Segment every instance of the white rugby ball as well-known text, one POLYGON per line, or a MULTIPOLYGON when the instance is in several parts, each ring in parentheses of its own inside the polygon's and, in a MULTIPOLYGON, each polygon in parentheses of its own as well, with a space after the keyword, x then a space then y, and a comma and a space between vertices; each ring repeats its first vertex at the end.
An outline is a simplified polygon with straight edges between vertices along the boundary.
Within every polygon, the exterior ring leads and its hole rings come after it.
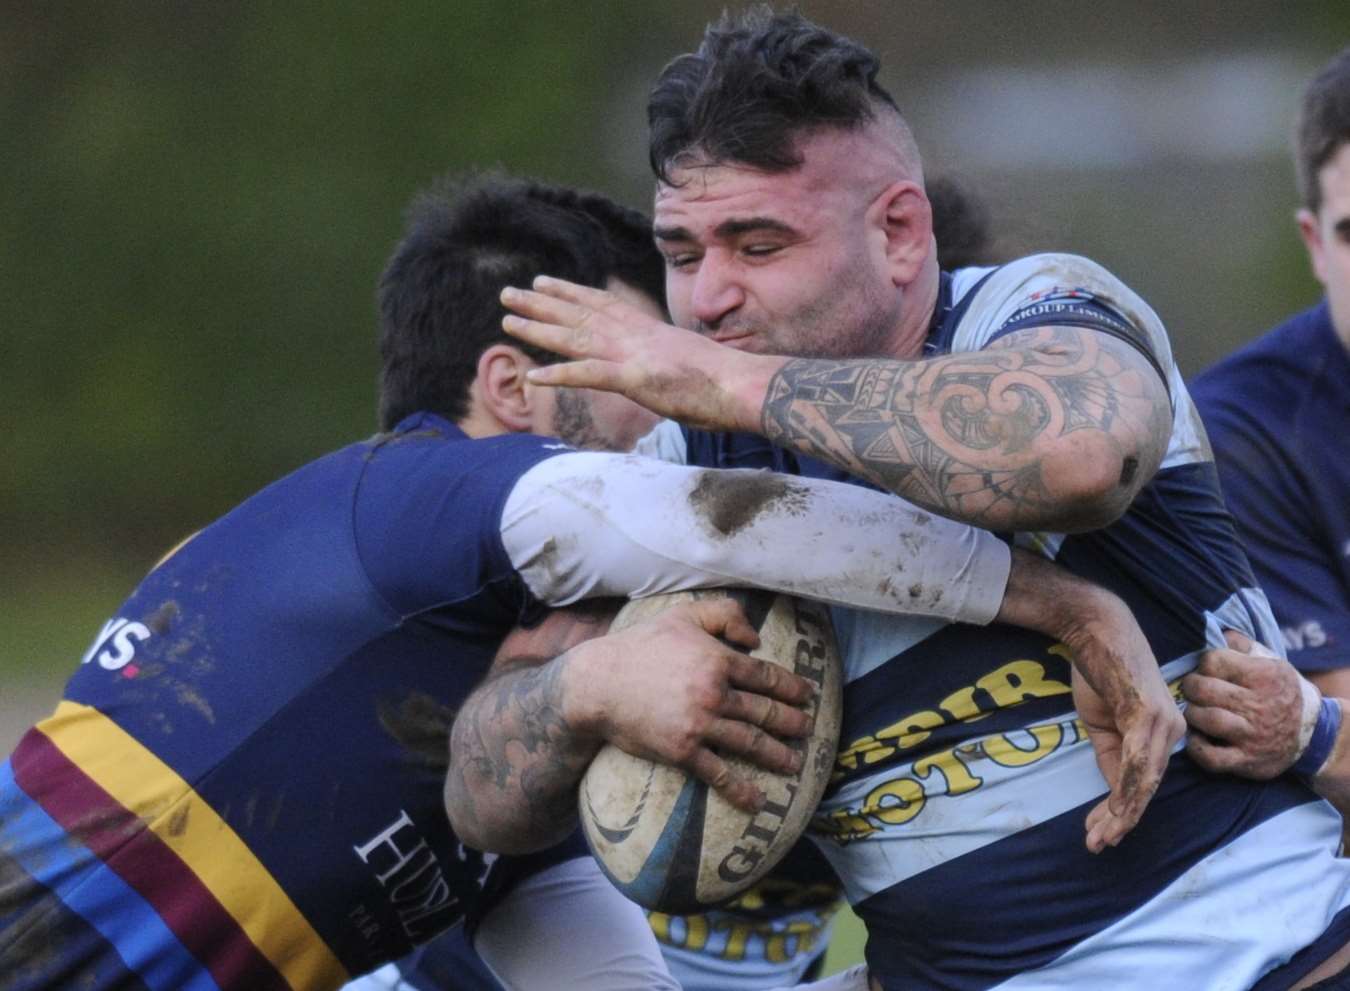
POLYGON ((680 770, 631 755, 610 744, 600 749, 584 776, 579 791, 580 816, 588 843, 605 874, 626 896, 646 908, 672 914, 692 914, 726 902, 752 886, 772 868, 802 835, 827 785, 836 756, 841 718, 842 674, 837 646, 827 610, 817 603, 768 592, 734 589, 666 594, 629 602, 619 613, 610 629, 622 629, 683 602, 702 597, 737 598, 762 641, 751 655, 788 668, 818 684, 819 692, 806 710, 815 718, 812 736, 791 743, 803 753, 802 771, 792 776, 761 770, 736 757, 726 758, 735 772, 753 779, 766 796, 765 807, 753 815, 731 805, 707 785, 680 770))

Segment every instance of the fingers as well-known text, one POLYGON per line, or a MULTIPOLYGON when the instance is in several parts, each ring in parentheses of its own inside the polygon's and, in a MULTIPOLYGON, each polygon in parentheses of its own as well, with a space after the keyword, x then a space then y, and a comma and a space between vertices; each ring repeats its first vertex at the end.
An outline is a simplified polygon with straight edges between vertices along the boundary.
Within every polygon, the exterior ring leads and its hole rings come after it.
POLYGON ((594 359, 578 361, 563 362, 531 368, 527 373, 527 379, 532 383, 545 386, 595 389, 610 392, 624 392, 624 372, 622 364, 594 359))
POLYGON ((1237 742, 1249 738, 1253 733, 1253 729, 1246 719, 1227 709, 1193 704, 1188 707, 1185 717, 1189 725, 1207 736, 1219 741, 1237 742))
POLYGON ((1207 739, 1199 733, 1193 733, 1188 736, 1187 752, 1192 759, 1205 770, 1216 773, 1239 773, 1248 765, 1243 752, 1237 748, 1224 746, 1207 739))
POLYGON ((502 318, 502 328, 508 334, 549 351, 573 358, 582 358, 588 356, 578 345, 578 333, 570 327, 561 325, 557 323, 510 314, 502 318))
POLYGON ((748 723, 730 719, 720 718, 713 721, 704 736, 708 743, 717 747, 720 752, 740 757, 768 771, 785 774, 793 774, 800 770, 802 758, 798 752, 758 727, 748 723))
POLYGON ((735 774, 724 760, 705 747, 697 749, 691 758, 681 765, 683 769, 715 790, 734 806, 748 812, 758 812, 763 806, 765 797, 762 791, 750 781, 735 774))
POLYGON ((792 705, 800 705, 809 701, 815 693, 815 683, 772 663, 747 656, 743 654, 732 653, 728 659, 728 679, 735 687, 771 697, 792 705))
POLYGON ((1193 672, 1184 677, 1182 681, 1183 692, 1187 700, 1194 704, 1240 710, 1245 708, 1246 689, 1225 679, 1204 674, 1193 672))
POLYGON ((1255 642, 1245 634, 1239 631, 1231 629, 1225 629, 1224 632, 1225 639, 1231 649, 1243 653, 1253 653, 1252 648, 1255 642))
POLYGON ((725 717, 738 720, 761 728, 779 737, 803 737, 809 735, 813 727, 813 720, 807 713, 762 695, 732 689, 727 692, 726 699, 721 711, 725 717))
POLYGON ((1090 811, 1085 822, 1086 830, 1086 845, 1089 852, 1096 854, 1107 848, 1117 846, 1130 827, 1125 825, 1122 820, 1110 810, 1109 799, 1104 799, 1090 811))
POLYGON ((693 619, 710 635, 719 636, 737 646, 752 650, 760 645, 760 637, 748 621, 739 603, 729 598, 710 598, 697 600, 690 605, 693 619))
POLYGON ((537 293, 592 309, 603 309, 613 306, 623 306, 622 302, 611 293, 607 291, 585 286, 565 280, 544 275, 540 275, 533 280, 532 285, 537 293))
MULTIPOLYGON (((594 317, 594 309, 550 296, 540 292, 510 287, 505 287, 500 294, 500 302, 520 318, 525 318, 531 322, 565 331, 558 339, 565 341, 575 339, 576 343, 584 345, 589 344, 592 335, 585 330, 594 317)), ((570 356, 580 357, 586 355, 579 353, 570 356)))
MULTIPOLYGON (((1122 737, 1119 771, 1107 800, 1108 809, 1113 815, 1122 836, 1138 822, 1159 784, 1167 765, 1168 753, 1162 745, 1162 738, 1154 732, 1154 726, 1133 729, 1122 737)), ((1117 836, 1111 846, 1120 840, 1117 836)))

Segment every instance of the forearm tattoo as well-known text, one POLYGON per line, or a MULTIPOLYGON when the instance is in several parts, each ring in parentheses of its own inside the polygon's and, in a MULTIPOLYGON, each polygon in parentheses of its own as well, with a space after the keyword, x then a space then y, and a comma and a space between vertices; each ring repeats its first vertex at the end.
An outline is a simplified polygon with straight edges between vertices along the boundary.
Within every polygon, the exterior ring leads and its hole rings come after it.
POLYGON ((451 763, 446 796, 458 814, 480 826, 489 821, 499 830, 507 820, 518 837, 547 838, 569 832, 576 814, 575 786, 597 748, 594 740, 578 738, 562 714, 560 692, 561 662, 547 663, 534 658, 493 678, 469 697, 456 719, 451 733, 451 763))
POLYGON ((597 600, 554 613, 537 629, 515 631, 503 644, 490 678, 470 695, 458 713, 450 733, 450 766, 446 779, 445 800, 458 818, 478 830, 510 831, 519 842, 538 846, 549 840, 562 840, 576 823, 575 787, 600 742, 575 730, 563 716, 562 681, 568 658, 564 653, 578 643, 604 633, 618 604, 605 600, 597 600))
POLYGON ((1151 472, 1160 460, 1170 433, 1170 407, 1164 386, 1149 361, 1130 345, 1097 332, 1071 327, 1043 327, 1011 334, 982 350, 915 362, 880 359, 790 361, 772 379, 762 410, 764 434, 777 443, 836 464, 919 505, 949 517, 993 529, 1056 529, 1076 512, 1058 495, 1058 480, 1045 470, 1048 456, 1070 450, 1109 452, 1116 460, 1123 497, 1132 496, 1141 464, 1151 472), (1063 448, 1064 438, 1079 431, 1095 431, 1106 444, 1063 448))

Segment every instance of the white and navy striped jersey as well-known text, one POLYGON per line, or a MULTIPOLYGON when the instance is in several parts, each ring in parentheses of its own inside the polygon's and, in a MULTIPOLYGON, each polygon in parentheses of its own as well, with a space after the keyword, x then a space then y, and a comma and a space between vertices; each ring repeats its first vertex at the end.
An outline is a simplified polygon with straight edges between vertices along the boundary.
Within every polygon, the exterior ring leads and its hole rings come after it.
MULTIPOLYGON (((1084 817, 1108 791, 1072 705, 1065 647, 1027 631, 835 609, 847 680, 839 764, 812 830, 868 929, 867 961, 884 988, 931 989, 1286 988, 1350 938, 1350 862, 1335 858, 1342 821, 1330 807, 1292 777, 1263 783, 1208 775, 1179 751, 1142 822, 1118 847, 1093 856, 1084 849, 1084 817)), ((966 269, 945 275, 927 347, 929 355, 977 350, 1014 329, 1050 324, 1084 326, 1128 340, 1147 355, 1167 381, 1174 410, 1172 439, 1160 470, 1120 521, 1095 533, 1017 533, 1015 541, 1120 594, 1137 616, 1168 680, 1175 683, 1231 627, 1277 648, 1279 633, 1223 507, 1207 442, 1156 314, 1116 278, 1086 258, 1040 254, 993 269, 966 269)), ((836 470, 749 437, 688 432, 681 439, 690 462, 730 467, 760 466, 836 478, 836 470)))

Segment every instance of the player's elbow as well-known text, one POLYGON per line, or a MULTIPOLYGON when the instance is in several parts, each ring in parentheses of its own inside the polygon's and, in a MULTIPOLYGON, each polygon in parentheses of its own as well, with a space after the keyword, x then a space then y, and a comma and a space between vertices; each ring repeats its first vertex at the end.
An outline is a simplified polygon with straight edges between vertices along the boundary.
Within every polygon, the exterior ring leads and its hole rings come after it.
POLYGON ((1122 450, 1118 445, 1099 441, 1068 445, 1046 461, 1044 481, 1051 507, 1047 528, 1069 533, 1101 529, 1119 520, 1129 508, 1140 490, 1157 469, 1156 460, 1138 451, 1122 450))
POLYGON ((566 839, 577 825, 576 816, 560 815, 544 821, 531 817, 527 810, 515 809, 485 793, 477 793, 465 775, 457 775, 453 772, 447 776, 443 794, 446 813, 455 835, 464 846, 484 852, 514 856, 535 853, 556 845, 566 839))

